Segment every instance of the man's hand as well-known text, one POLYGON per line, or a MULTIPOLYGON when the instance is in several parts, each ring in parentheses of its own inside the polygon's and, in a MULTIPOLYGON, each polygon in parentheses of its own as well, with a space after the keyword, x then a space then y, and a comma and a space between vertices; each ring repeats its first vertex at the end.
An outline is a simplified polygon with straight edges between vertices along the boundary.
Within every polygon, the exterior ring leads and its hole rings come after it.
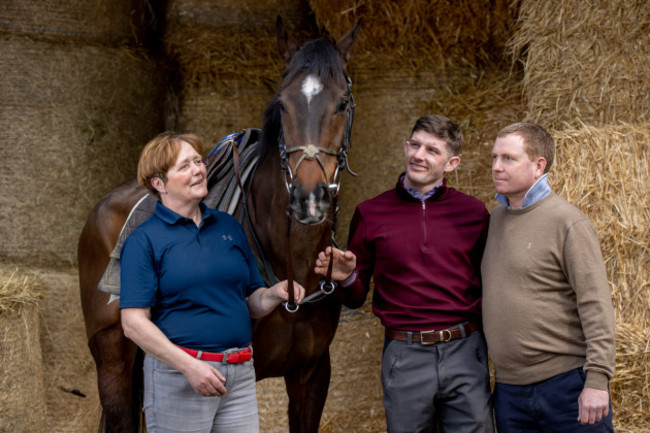
POLYGON ((324 251, 320 252, 317 258, 316 263, 315 272, 320 275, 326 276, 332 251, 333 249, 333 260, 332 279, 338 281, 343 281, 353 273, 356 267, 356 257, 351 251, 343 251, 337 248, 327 247, 324 251))
POLYGON ((584 388, 578 400, 579 406, 579 410, 578 421, 582 424, 593 424, 599 421, 609 413, 609 393, 606 391, 598 390, 591 388, 584 388))

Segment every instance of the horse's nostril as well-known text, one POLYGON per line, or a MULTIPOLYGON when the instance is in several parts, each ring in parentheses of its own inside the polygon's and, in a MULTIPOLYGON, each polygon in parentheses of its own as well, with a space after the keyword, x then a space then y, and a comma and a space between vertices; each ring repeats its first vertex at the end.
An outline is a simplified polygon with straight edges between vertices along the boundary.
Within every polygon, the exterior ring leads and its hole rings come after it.
POLYGON ((317 188, 317 196, 319 201, 324 201, 328 203, 330 202, 331 196, 333 192, 331 188, 331 185, 328 185, 324 183, 319 183, 318 187, 317 188))

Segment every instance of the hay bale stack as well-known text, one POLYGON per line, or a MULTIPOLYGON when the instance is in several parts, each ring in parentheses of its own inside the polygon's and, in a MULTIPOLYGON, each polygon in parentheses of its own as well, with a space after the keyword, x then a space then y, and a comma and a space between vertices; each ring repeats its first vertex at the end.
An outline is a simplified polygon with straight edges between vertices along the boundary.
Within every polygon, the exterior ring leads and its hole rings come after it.
POLYGON ((626 122, 646 122, 650 120, 650 83, 647 73, 650 68, 650 8, 645 0, 622 0, 613 2, 606 0, 585 1, 575 0, 561 2, 549 7, 548 2, 523 0, 520 7, 519 28, 509 45, 515 54, 524 54, 526 75, 524 85, 528 103, 528 119, 539 124, 560 129, 564 124, 576 128, 582 122, 595 126, 626 122))
POLYGON ((570 130, 553 131, 557 149, 556 162, 549 179, 554 190, 580 209, 590 218, 599 235, 604 258, 606 263, 618 320, 627 323, 633 323, 650 328, 650 250, 650 233, 647 228, 650 217, 650 199, 648 194, 650 173, 650 123, 636 125, 608 126, 600 128, 588 126, 570 130))
POLYGON ((30 0, 3 2, 3 6, 0 10, 0 26, 3 32, 9 32, 34 38, 60 37, 75 38, 85 42, 91 40, 105 44, 109 42, 115 44, 132 43, 143 36, 144 30, 141 22, 143 18, 145 6, 143 2, 128 0, 117 1, 111 0, 98 0, 94 1, 78 0, 50 0, 46 2, 30 0))
POLYGON ((650 402, 650 330, 645 326, 637 324, 617 323, 616 330, 617 351, 616 360, 616 373, 609 385, 612 398, 615 431, 620 432, 645 433, 650 432, 650 413, 648 409, 650 402))
MULTIPOLYGON (((118 45, 111 34, 102 39, 101 32, 83 39, 87 16, 76 14, 81 31, 71 36, 69 32, 57 33, 50 29, 22 27, 20 32, 0 26, 0 99, 2 99, 2 146, 0 147, 0 255, 39 263, 73 263, 76 261, 76 241, 91 206, 112 187, 133 176, 142 145, 162 128, 161 76, 154 60, 141 49, 123 38, 118 45)), ((81 4, 112 5, 110 10, 122 10, 116 2, 70 2, 85 11, 81 4)), ((36 2, 14 2, 12 6, 29 5, 35 7, 36 2)), ((106 25, 116 25, 118 29, 130 26, 131 21, 118 27, 115 19, 106 25)), ((40 4, 45 15, 49 4, 40 4)), ((126 19, 119 14, 111 17, 126 19)))
POLYGON ((167 57, 176 70, 176 91, 179 99, 180 119, 176 129, 191 131, 200 135, 208 142, 217 142, 225 135, 245 128, 262 126, 262 114, 267 103, 273 96, 282 74, 283 64, 276 47, 275 19, 278 15, 282 16, 289 31, 298 41, 314 37, 313 26, 309 23, 308 10, 304 2, 299 0, 286 1, 276 0, 255 1, 171 0, 168 5, 164 42, 167 57))
POLYGON ((350 28, 360 16, 363 21, 355 63, 364 68, 378 69, 391 68, 450 70, 469 68, 477 69, 482 65, 500 63, 505 60, 504 47, 510 35, 516 12, 516 3, 500 0, 467 0, 450 2, 445 0, 371 0, 360 2, 356 0, 308 0, 319 24, 333 34, 341 35, 350 28))
POLYGON ((41 355, 39 319, 39 304, 47 292, 41 280, 30 271, 22 267, 6 263, 0 263, 0 432, 46 432, 46 407, 44 395, 44 381, 41 363, 41 355))
POLYGON ((71 433, 84 433, 97 431, 100 419, 101 409, 98 393, 95 364, 88 348, 86 335, 79 297, 78 276, 71 270, 63 272, 44 269, 38 269, 39 274, 50 295, 43 300, 40 316, 40 324, 41 328, 40 345, 43 355, 42 367, 45 390, 44 395, 47 408, 47 421, 48 431, 71 433))

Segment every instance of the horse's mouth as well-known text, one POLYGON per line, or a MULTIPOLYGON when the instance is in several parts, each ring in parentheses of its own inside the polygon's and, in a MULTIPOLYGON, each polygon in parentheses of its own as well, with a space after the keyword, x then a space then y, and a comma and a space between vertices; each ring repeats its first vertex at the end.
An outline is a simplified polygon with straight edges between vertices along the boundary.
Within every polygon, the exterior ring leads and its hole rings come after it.
POLYGON ((295 202, 290 205, 291 214, 295 220, 304 225, 314 225, 322 223, 326 219, 329 206, 329 201, 322 201, 318 202, 308 201, 301 203, 295 202))
POLYGON ((320 224, 327 218, 328 212, 331 202, 331 196, 325 185, 321 183, 312 191, 308 193, 304 191, 300 185, 295 184, 291 191, 289 202, 289 210, 295 220, 302 224, 311 225, 320 224))

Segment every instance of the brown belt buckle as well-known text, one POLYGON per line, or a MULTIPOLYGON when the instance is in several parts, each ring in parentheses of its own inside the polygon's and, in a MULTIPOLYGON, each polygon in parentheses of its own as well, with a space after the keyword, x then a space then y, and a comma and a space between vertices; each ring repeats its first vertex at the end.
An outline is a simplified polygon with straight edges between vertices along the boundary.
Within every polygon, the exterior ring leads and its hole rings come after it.
POLYGON ((439 342, 447 342, 452 339, 452 335, 450 330, 446 329, 445 330, 435 331, 437 330, 424 331, 420 331, 420 341, 421 345, 432 345, 437 343, 436 341, 426 342, 424 340, 424 336, 437 333, 439 337, 439 342))
POLYGON ((420 331, 420 341, 421 345, 432 345, 436 343, 435 341, 427 342, 425 342, 425 335, 431 335, 437 332, 439 332, 435 330, 432 330, 428 331, 420 331))

